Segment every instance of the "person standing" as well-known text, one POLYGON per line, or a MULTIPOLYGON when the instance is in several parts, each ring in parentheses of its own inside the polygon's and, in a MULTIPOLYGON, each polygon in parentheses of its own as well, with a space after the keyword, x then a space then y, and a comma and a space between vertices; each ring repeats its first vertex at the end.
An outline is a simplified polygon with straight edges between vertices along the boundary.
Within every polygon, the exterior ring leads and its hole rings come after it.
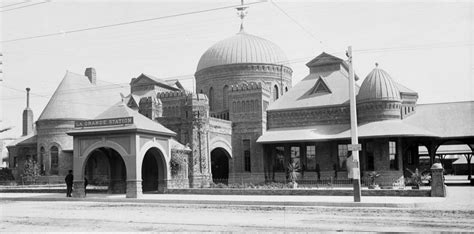
POLYGON ((72 172, 74 171, 70 170, 69 171, 69 172, 67 176, 66 175, 65 180, 67 188, 66 193, 67 193, 66 196, 68 197, 72 197, 71 193, 72 193, 73 180, 73 176, 72 172))
POLYGON ((88 184, 88 182, 87 177, 84 177, 84 196, 86 196, 86 188, 88 184))

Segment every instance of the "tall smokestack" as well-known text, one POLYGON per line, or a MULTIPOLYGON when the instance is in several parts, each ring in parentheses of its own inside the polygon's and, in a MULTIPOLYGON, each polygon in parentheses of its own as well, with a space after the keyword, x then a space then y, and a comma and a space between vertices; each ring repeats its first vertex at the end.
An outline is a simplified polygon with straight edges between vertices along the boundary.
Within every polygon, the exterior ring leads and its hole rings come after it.
POLYGON ((23 112, 23 134, 21 135, 25 136, 30 134, 33 133, 33 113, 29 106, 29 96, 30 88, 26 88, 27 94, 27 98, 26 107, 24 111, 23 112))
POLYGON ((86 68, 85 72, 85 76, 87 76, 91 83, 95 85, 96 83, 96 72, 95 68, 86 68))

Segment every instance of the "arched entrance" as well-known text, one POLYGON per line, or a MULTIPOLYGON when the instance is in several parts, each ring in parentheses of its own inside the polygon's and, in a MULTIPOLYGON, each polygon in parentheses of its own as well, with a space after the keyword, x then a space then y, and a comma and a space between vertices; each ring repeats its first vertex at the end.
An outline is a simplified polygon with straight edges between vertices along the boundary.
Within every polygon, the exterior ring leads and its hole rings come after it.
POLYGON ((221 183, 226 184, 228 183, 229 173, 229 155, 227 151, 225 149, 221 148, 215 148, 215 149, 211 151, 211 167, 212 179, 214 183, 221 183))
POLYGON ((142 192, 163 192, 165 187, 167 183, 165 161, 164 156, 158 148, 153 147, 148 150, 145 154, 142 165, 142 192))
POLYGON ((111 148, 106 147, 102 147, 94 150, 88 155, 85 165, 84 170, 84 176, 88 181, 89 185, 103 186, 107 187, 108 193, 126 193, 126 167, 124 162, 121 156, 118 152, 111 148))

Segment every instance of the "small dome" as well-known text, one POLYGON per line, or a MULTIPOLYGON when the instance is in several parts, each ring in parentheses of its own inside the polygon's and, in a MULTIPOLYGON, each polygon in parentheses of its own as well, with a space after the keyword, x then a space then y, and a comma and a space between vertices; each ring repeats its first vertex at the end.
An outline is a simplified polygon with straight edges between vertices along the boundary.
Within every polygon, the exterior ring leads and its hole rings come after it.
POLYGON ((397 88, 395 83, 392 79, 388 73, 383 70, 376 67, 367 76, 363 82, 359 90, 357 97, 357 102, 376 101, 401 101, 400 94, 399 90, 397 88))
POLYGON ((198 64, 197 71, 203 70, 203 69, 215 66, 233 64, 257 63, 264 64, 283 64, 287 63, 287 58, 283 51, 275 44, 265 39, 241 31, 237 34, 229 38, 223 40, 215 44, 206 51, 201 57, 198 64))

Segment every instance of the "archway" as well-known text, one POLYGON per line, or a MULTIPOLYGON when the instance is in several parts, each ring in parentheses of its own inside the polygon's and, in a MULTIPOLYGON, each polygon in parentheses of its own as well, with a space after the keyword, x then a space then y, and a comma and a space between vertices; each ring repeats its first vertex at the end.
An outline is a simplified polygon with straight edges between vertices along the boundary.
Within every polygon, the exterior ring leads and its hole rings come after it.
POLYGON ((142 179, 142 188, 143 192, 163 192, 165 187, 167 183, 165 161, 164 156, 158 148, 153 147, 146 152, 143 160, 141 173, 142 179))
POLYGON ((108 193, 126 193, 126 167, 122 157, 118 152, 111 148, 106 147, 102 147, 94 150, 89 154, 84 167, 84 176, 88 181, 89 184, 101 187, 103 186, 107 188, 108 193))
POLYGON ((212 179, 214 183, 221 183, 226 184, 228 183, 229 173, 229 155, 227 151, 225 149, 221 148, 215 148, 215 149, 211 151, 211 167, 212 179))

